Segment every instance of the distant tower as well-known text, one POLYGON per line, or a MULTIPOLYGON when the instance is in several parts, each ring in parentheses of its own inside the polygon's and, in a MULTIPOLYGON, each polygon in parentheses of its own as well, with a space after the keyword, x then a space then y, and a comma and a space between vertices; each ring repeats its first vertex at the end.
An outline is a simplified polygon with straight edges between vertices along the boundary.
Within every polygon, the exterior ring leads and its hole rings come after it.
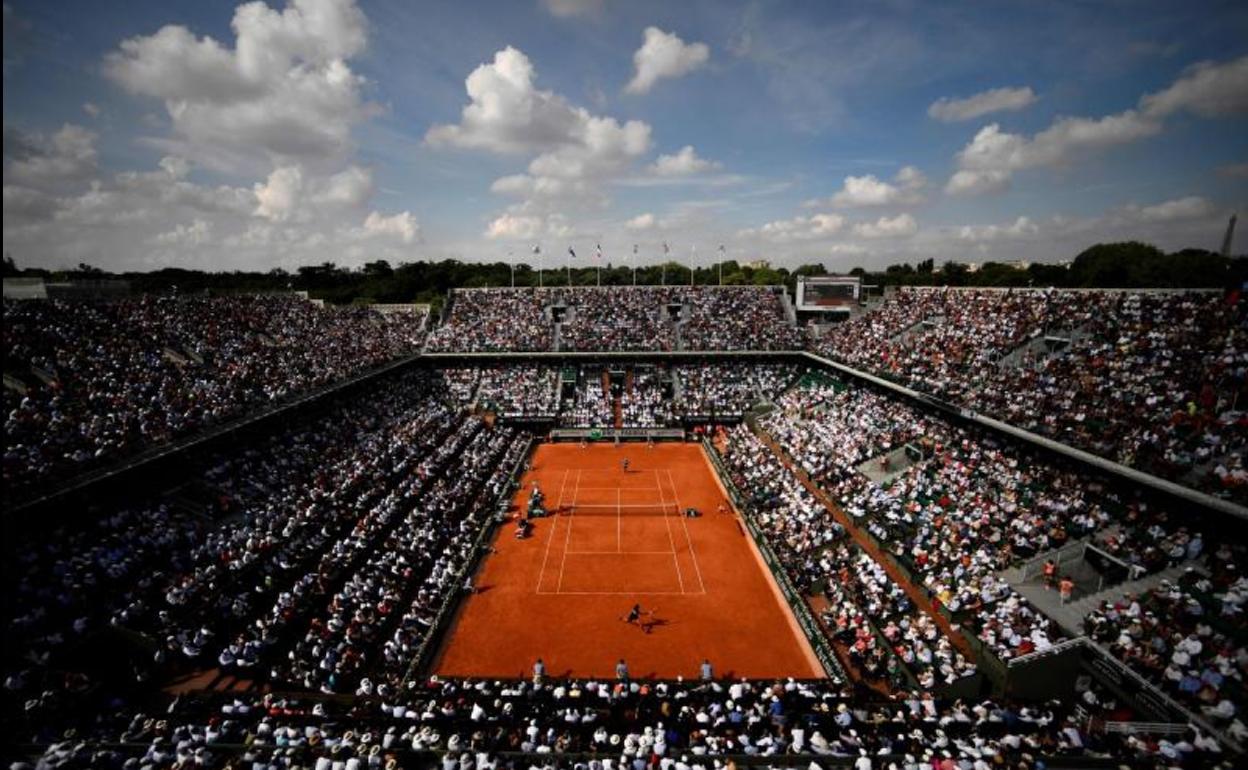
POLYGON ((1231 215, 1222 244, 1221 255, 1229 258, 1231 255, 1232 244, 1237 217, 1235 214, 1231 215))

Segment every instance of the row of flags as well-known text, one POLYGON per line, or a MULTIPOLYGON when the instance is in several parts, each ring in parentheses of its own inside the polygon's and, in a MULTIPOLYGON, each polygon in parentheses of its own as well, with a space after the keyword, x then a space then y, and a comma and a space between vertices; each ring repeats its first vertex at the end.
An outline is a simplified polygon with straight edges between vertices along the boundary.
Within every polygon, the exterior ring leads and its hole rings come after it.
MULTIPOLYGON (((601 245, 597 243, 595 256, 597 260, 601 261, 603 257, 601 245)), ((534 245, 532 249, 532 254, 540 256, 542 254, 540 245, 534 245)), ((577 256, 574 247, 568 246, 568 255, 574 260, 577 256)), ((668 243, 664 242, 662 245, 665 256, 670 255, 670 249, 668 243)), ((632 251, 635 258, 638 253, 638 245, 634 243, 632 251)), ((721 244, 718 248, 721 258, 725 251, 725 246, 721 244)), ((696 253, 696 245, 692 247, 696 253)))

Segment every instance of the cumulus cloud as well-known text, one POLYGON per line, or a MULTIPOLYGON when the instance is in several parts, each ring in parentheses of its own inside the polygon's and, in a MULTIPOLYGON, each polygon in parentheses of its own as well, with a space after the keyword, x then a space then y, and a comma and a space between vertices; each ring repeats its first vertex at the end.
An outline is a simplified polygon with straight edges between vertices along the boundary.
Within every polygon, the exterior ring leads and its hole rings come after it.
POLYGON ((253 188, 256 200, 255 215, 277 222, 296 221, 305 222, 315 215, 336 208, 359 208, 373 196, 372 171, 353 165, 338 173, 325 177, 308 178, 300 166, 284 166, 273 170, 264 183, 257 183, 253 188))
POLYGON ((897 173, 891 183, 878 179, 875 175, 853 176, 846 176, 841 189, 828 199, 806 201, 804 205, 808 207, 818 207, 826 205, 845 208, 893 205, 913 205, 923 201, 922 189, 927 185, 927 179, 920 170, 912 166, 905 166, 897 173))
POLYGON ((346 61, 363 51, 367 42, 365 18, 352 0, 292 0, 280 12, 259 1, 237 6, 231 25, 236 38, 232 48, 208 36, 197 37, 186 27, 169 24, 151 35, 129 38, 104 58, 104 75, 134 95, 162 99, 174 130, 174 138, 154 140, 158 145, 210 165, 238 172, 260 155, 282 165, 322 163, 326 158, 340 158, 351 148, 350 129, 371 112, 361 96, 363 79, 353 73, 346 61))
POLYGON ((917 231, 917 222, 909 213, 903 213, 893 217, 881 217, 874 222, 863 222, 854 225, 853 230, 854 235, 868 239, 891 238, 899 238, 911 236, 917 231))
POLYGON ((649 168, 650 172, 661 177, 690 176, 720 169, 722 164, 699 157, 691 145, 686 145, 674 155, 660 155, 655 162, 649 168))
POLYGON ((82 104, 82 109, 85 114, 92 118, 97 118, 102 112, 100 107, 92 102, 89 101, 82 104))
POLYGON ((210 241, 212 226, 209 222, 203 219, 195 219, 191 224, 179 224, 172 230, 157 234, 151 240, 156 246, 173 247, 193 247, 203 245, 210 241))
POLYGON ((374 190, 372 171, 353 165, 340 172, 329 177, 318 192, 316 198, 318 203, 356 207, 361 206, 372 197, 374 190))
POLYGON ((1215 207, 1208 199, 1198 196, 1188 196, 1181 198, 1175 199, 1143 207, 1128 207, 1129 212, 1137 215, 1140 220, 1147 222, 1168 222, 1206 218, 1215 213, 1215 207))
POLYGON ((1030 139, 1018 134, 1005 132, 995 123, 985 126, 957 156, 959 168, 946 186, 946 192, 953 194, 976 194, 1001 190, 1008 186, 1013 173, 1020 170, 1066 163, 1076 154, 1126 144, 1157 133, 1161 130, 1161 124, 1133 110, 1097 119, 1079 118, 1063 118, 1030 139))
POLYGON ((565 98, 550 91, 537 89, 534 84, 535 72, 531 60, 522 52, 510 46, 496 53, 492 62, 479 65, 464 82, 471 103, 463 107, 459 124, 432 126, 425 138, 432 146, 449 146, 513 154, 539 152, 551 155, 542 162, 548 166, 571 163, 586 156, 635 156, 646 152, 650 142, 650 125, 640 121, 628 121, 622 125, 612 118, 594 116, 585 109, 571 105, 565 98))
POLYGON ((1027 216, 1019 216, 1014 222, 1002 225, 968 225, 960 227, 957 232, 959 238, 964 241, 979 242, 992 241, 1007 238, 1015 238, 1037 234, 1039 227, 1027 216))
POLYGON ((656 217, 651 213, 647 212, 638 215, 628 220, 625 224, 626 228, 633 231, 641 231, 653 229, 657 223, 656 217))
POLYGON ((50 136, 27 134, 17 129, 5 126, 4 133, 5 182, 12 181, 40 188, 71 182, 80 182, 93 176, 97 171, 96 134, 78 125, 66 123, 55 133, 50 136))
POLYGON ((551 91, 537 89, 535 69, 526 54, 510 46, 497 52, 491 62, 479 65, 464 81, 470 102, 462 109, 459 124, 434 125, 426 134, 427 143, 435 147, 454 147, 530 157, 525 172, 502 177, 492 182, 491 192, 520 199, 491 221, 485 233, 489 238, 532 238, 542 234, 561 235, 571 231, 565 222, 567 213, 603 207, 609 202, 602 187, 626 173, 651 147, 651 126, 635 119, 621 123, 613 118, 593 114, 551 91))
POLYGON ((416 241, 420 230, 415 217, 408 211, 401 212, 387 217, 374 211, 369 213, 363 225, 363 234, 367 237, 390 236, 395 237, 404 244, 410 244, 416 241))
POLYGON ((606 205, 606 198, 599 187, 622 173, 651 147, 651 126, 641 121, 620 122, 573 105, 557 93, 536 89, 534 67, 524 53, 510 46, 496 53, 492 62, 478 66, 465 80, 470 103, 463 108, 459 124, 433 126, 426 134, 426 142, 435 147, 453 147, 532 156, 525 173, 501 177, 490 186, 493 192, 523 199, 506 212, 517 219, 502 219, 499 232, 532 229, 522 223, 524 218, 551 214, 563 206, 585 207, 606 205))
POLYGON ((738 237, 747 238, 757 237, 765 240, 779 243, 824 238, 834 235, 841 231, 846 222, 842 215, 831 213, 822 213, 809 216, 797 216, 790 219, 769 222, 757 228, 749 228, 738 232, 738 237))
POLYGON ((1036 96, 1030 87, 988 89, 965 98, 942 98, 931 104, 928 109, 928 116, 944 122, 956 122, 974 119, 995 112, 1020 110, 1035 102, 1036 96))
POLYGON ((255 211, 255 215, 277 222, 284 222, 295 216, 302 193, 303 177, 301 170, 296 166, 278 168, 271 172, 264 184, 257 183, 254 188, 257 205, 255 211))
POLYGON ((1163 118, 1185 109, 1204 118, 1248 111, 1248 56, 1225 64, 1202 64, 1192 68, 1166 90, 1141 97, 1138 109, 1130 109, 1100 118, 1068 117, 1057 119, 1050 127, 1030 138, 1003 130, 995 123, 983 127, 957 155, 957 169, 944 189, 951 194, 973 195, 1001 190, 1007 187, 1014 173, 1021 170, 1062 165, 1079 155, 1131 143, 1158 133, 1164 128, 1163 118))
POLYGON ((491 239, 520 240, 532 240, 544 236, 565 237, 571 234, 571 229, 563 218, 557 215, 548 216, 519 214, 505 212, 490 222, 484 235, 491 239))
POLYGON ((1140 105, 1144 112, 1155 117, 1163 117, 1181 111, 1187 111, 1202 117, 1215 117, 1239 113, 1248 112, 1248 55, 1224 64, 1202 62, 1191 67, 1174 84, 1160 92, 1144 96, 1140 105))
POLYGON ((660 79, 680 77, 706 64, 709 59, 709 47, 702 42, 687 44, 678 36, 652 26, 644 30, 642 46, 634 53, 634 76, 625 89, 629 94, 646 94, 660 79))

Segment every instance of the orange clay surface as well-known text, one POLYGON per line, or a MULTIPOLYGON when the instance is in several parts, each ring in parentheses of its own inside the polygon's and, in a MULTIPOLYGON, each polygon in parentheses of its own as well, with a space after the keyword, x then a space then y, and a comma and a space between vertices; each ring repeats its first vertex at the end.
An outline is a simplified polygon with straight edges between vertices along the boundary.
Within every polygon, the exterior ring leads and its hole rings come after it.
POLYGON ((534 480, 538 483, 551 516, 536 519, 530 538, 516 540, 514 521, 501 526, 475 580, 478 591, 465 600, 431 668, 433 673, 455 676, 529 677, 536 657, 544 659, 549 676, 612 677, 617 659, 625 658, 633 677, 695 677, 702 658, 710 659, 718 676, 820 677, 824 674, 742 524, 729 504, 700 444, 615 445, 539 444, 513 502, 512 517, 525 509, 534 480), (642 604, 644 627, 623 620, 634 603, 642 604), (701 510, 699 519, 679 515, 689 506, 701 510), (620 464, 625 457, 631 462, 626 474, 620 464))

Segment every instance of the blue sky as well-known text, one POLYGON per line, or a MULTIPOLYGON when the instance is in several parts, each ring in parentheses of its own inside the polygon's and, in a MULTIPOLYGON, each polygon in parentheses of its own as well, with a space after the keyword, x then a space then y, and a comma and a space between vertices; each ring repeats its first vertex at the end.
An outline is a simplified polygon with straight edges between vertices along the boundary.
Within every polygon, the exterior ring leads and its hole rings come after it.
POLYGON ((143 268, 173 265, 228 269, 429 258, 499 259, 542 251, 591 259, 597 243, 617 262, 638 245, 642 260, 656 259, 665 241, 680 259, 712 260, 720 243, 731 257, 789 264, 820 261, 835 271, 923 258, 1064 260, 1097 241, 1135 237, 1168 248, 1217 246, 1227 216, 1248 202, 1248 9, 1243 3, 628 2, 559 0, 435 3, 308 0, 287 3, 129 2, 121 4, 7 1, 4 6, 4 248, 21 264, 143 268))

